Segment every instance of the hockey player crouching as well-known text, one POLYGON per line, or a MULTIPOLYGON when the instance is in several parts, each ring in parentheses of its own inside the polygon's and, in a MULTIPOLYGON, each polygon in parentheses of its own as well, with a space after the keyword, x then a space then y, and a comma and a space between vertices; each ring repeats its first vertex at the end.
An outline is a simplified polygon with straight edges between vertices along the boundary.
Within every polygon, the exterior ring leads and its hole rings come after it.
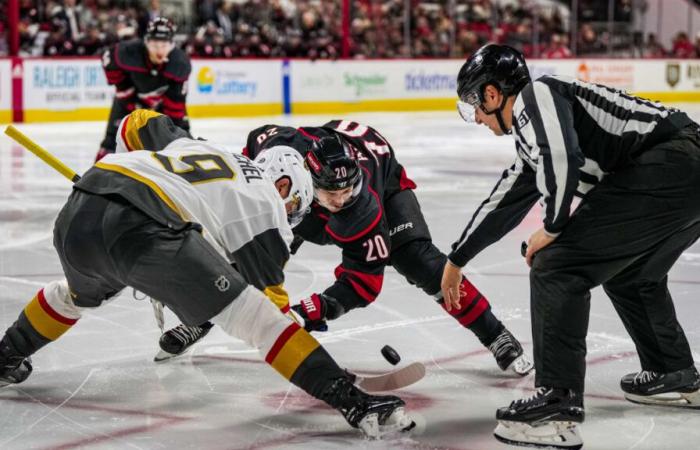
POLYGON ((619 90, 566 77, 544 76, 532 82, 525 60, 518 51, 508 46, 486 45, 466 60, 458 75, 459 108, 464 119, 488 126, 496 135, 513 134, 517 149, 516 163, 504 173, 489 197, 483 202, 454 248, 443 276, 444 297, 450 302, 461 278, 458 270, 481 250, 513 229, 540 198, 543 206, 543 225, 529 239, 526 257, 531 268, 530 275, 536 392, 531 397, 520 399, 497 411, 496 437, 505 442, 531 446, 579 448, 583 445, 574 424, 584 420, 583 394, 584 388, 586 345, 591 289, 602 284, 637 348, 642 370, 622 377, 619 384, 630 402, 700 409, 700 381, 686 337, 678 321, 668 287, 668 271, 683 252, 700 237, 700 127, 682 112, 619 90), (580 206, 570 215, 573 196, 582 196, 580 206))
MULTIPOLYGON (((277 145, 292 146, 303 156, 312 173, 315 200, 309 213, 295 230, 297 246, 303 239, 321 245, 331 244, 342 248, 342 262, 335 270, 336 281, 321 293, 314 294, 292 307, 303 319, 307 330, 325 331, 328 320, 334 320, 353 309, 370 306, 381 292, 385 267, 391 265, 410 282, 445 306, 439 294, 442 271, 447 258, 433 243, 426 223, 413 190, 416 186, 399 163, 390 144, 373 128, 349 121, 331 121, 323 126, 295 128, 272 125, 260 127, 249 134, 245 153, 254 158, 277 145)), ((532 367, 519 342, 492 313, 489 301, 462 275, 460 289, 462 295, 459 306, 445 309, 460 325, 472 331, 493 354, 499 367, 520 375, 526 375, 532 367)), ((162 335, 160 347, 183 350, 194 341, 182 333, 183 328, 176 328, 162 335)), ((197 334, 197 329, 191 329, 191 335, 197 334)))
MULTIPOLYGON (((76 184, 54 227, 54 243, 66 278, 48 283, 27 305, 0 341, 0 386, 23 382, 32 372, 30 356, 68 331, 80 318, 84 309, 97 307, 129 285, 161 301, 186 324, 193 325, 210 320, 227 333, 258 349, 266 362, 292 383, 339 411, 349 423, 371 437, 411 428, 414 424, 404 412, 404 402, 396 396, 373 396, 361 391, 312 336, 283 313, 261 291, 247 283, 231 263, 239 263, 239 268, 256 259, 265 269, 281 271, 288 257, 293 236, 289 221, 305 211, 311 201, 311 176, 296 152, 283 148, 270 149, 269 155, 279 158, 287 175, 273 180, 243 155, 231 153, 216 144, 192 139, 186 132, 174 126, 168 117, 149 111, 135 111, 121 125, 127 149, 138 149, 159 139, 171 142, 158 152, 138 151, 108 155, 89 169, 76 184), (291 180, 300 180, 302 186, 289 185, 291 180), (161 130, 171 131, 165 137, 161 130)), ((274 293, 287 295, 280 283, 274 293)))
POLYGON ((173 41, 175 27, 169 19, 162 17, 151 20, 148 24, 144 40, 132 40, 119 43, 102 54, 102 63, 108 83, 115 86, 116 91, 111 108, 104 139, 96 156, 96 161, 115 150, 117 128, 124 117, 137 108, 151 109, 160 112, 169 117, 178 126, 186 130, 190 128, 186 107, 187 81, 192 70, 189 58, 184 51, 174 46, 173 41))

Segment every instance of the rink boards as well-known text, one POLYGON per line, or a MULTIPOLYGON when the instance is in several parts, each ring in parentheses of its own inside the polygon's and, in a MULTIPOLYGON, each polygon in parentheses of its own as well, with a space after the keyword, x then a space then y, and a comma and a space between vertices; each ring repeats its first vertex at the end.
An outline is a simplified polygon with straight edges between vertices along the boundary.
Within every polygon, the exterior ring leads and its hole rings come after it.
MULTIPOLYGON (((449 110, 454 109, 456 77, 463 60, 353 60, 331 61, 281 60, 195 59, 192 63, 192 72, 188 84, 188 111, 192 118, 257 116, 287 113, 303 114, 367 112, 372 111, 416 111, 449 110)), ((107 84, 98 58, 18 59, 0 59, 0 122, 30 122, 106 120, 115 89, 107 84)), ((530 60, 533 79, 545 74, 573 76, 587 81, 618 87, 654 100, 665 102, 700 102, 700 60, 664 60, 569 59, 565 60, 530 60)))

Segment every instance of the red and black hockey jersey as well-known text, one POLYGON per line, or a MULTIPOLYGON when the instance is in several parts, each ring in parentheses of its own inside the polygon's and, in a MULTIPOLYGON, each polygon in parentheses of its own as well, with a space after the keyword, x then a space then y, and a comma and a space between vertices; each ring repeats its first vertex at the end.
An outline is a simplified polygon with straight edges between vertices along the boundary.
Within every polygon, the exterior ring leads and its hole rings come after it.
POLYGON ((170 117, 177 125, 189 129, 186 120, 187 113, 185 103, 187 91, 187 83, 191 70, 191 65, 188 57, 182 50, 176 47, 169 53, 167 63, 157 66, 150 62, 145 44, 138 39, 119 43, 104 53, 102 59, 103 67, 109 84, 117 87, 115 102, 120 101, 126 111, 121 115, 120 119, 138 106, 158 111, 170 117))
POLYGON ((359 306, 365 306, 376 299, 382 288, 384 269, 390 259, 390 240, 388 223, 384 211, 384 202, 394 194, 402 190, 415 188, 415 184, 406 176, 405 171, 395 158, 394 152, 387 140, 373 128, 349 121, 334 120, 320 127, 304 127, 296 128, 273 125, 266 125, 253 131, 249 135, 244 153, 253 159, 264 149, 279 145, 291 146, 303 155, 307 153, 313 141, 334 134, 340 135, 353 149, 360 163, 363 174, 363 184, 358 199, 350 206, 336 213, 331 213, 314 201, 311 212, 293 231, 305 240, 323 245, 334 244, 342 248, 342 262, 335 270, 336 282, 323 292, 346 305, 346 310, 359 306))

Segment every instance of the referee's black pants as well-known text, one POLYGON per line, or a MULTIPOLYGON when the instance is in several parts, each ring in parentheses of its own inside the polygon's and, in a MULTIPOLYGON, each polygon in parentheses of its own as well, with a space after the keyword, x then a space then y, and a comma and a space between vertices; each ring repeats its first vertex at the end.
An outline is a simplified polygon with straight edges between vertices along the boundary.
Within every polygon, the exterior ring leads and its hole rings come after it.
POLYGON ((681 130, 675 137, 644 152, 625 168, 607 176, 585 197, 564 230, 554 242, 536 254, 530 275, 531 287, 531 309, 536 377, 536 385, 584 390, 586 339, 590 306, 590 289, 602 284, 634 342, 644 370, 668 372, 684 369, 694 364, 687 340, 677 319, 667 283, 667 274, 680 255, 700 237, 700 138, 694 125, 681 130))

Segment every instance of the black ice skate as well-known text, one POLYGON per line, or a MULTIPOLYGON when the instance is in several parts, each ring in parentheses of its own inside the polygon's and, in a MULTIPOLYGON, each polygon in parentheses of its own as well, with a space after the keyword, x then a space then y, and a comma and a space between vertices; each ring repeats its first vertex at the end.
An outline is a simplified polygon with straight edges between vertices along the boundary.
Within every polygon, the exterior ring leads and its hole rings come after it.
POLYGON ((540 387, 533 396, 511 402, 509 407, 498 408, 496 415, 499 423, 494 431, 494 435, 499 441, 513 445, 537 447, 551 447, 565 449, 580 449, 583 444, 577 429, 576 424, 584 421, 584 411, 582 394, 571 390, 540 387))
POLYGON ((518 341, 505 327, 503 330, 488 347, 493 354, 499 367, 504 371, 511 371, 521 376, 527 375, 533 368, 533 364, 530 360, 524 353, 522 347, 518 341))
POLYGON ((700 375, 694 366, 682 370, 664 374, 651 371, 643 371, 625 375, 620 382, 621 389, 625 392, 625 398, 630 401, 636 403, 666 406, 670 406, 700 409, 700 375))
POLYGON ((17 384, 26 380, 33 370, 30 357, 13 356, 5 359, 4 357, 0 355, 0 388, 4 387, 11 384, 17 384))
POLYGON ((154 357, 154 362, 162 362, 185 353, 191 346, 206 336, 213 326, 212 323, 207 322, 199 326, 188 326, 181 324, 167 331, 160 337, 159 344, 161 349, 158 354, 154 357))
POLYGON ((380 396, 367 394, 354 385, 349 378, 338 378, 322 395, 322 399, 341 413, 352 427, 359 428, 369 439, 378 439, 389 434, 407 431, 413 428, 415 424, 411 418, 404 411, 405 402, 396 396, 384 395, 380 396))

